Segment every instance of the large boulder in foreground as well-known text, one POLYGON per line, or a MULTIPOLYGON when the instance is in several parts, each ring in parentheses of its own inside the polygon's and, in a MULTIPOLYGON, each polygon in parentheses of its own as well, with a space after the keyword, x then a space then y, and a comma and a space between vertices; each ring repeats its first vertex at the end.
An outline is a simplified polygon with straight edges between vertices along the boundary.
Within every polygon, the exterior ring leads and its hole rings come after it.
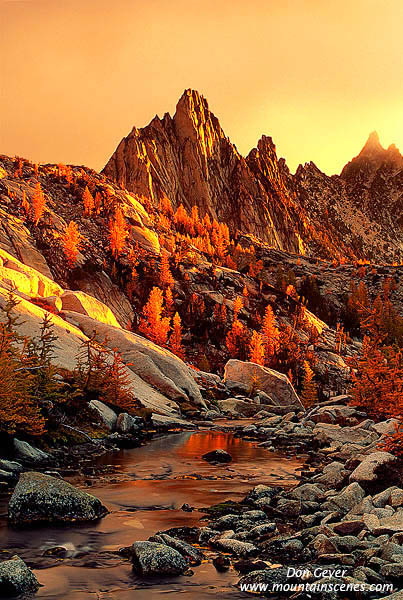
POLYGON ((108 511, 99 499, 81 490, 62 480, 37 472, 30 472, 22 473, 9 503, 8 512, 8 519, 11 524, 17 526, 23 526, 37 523, 78 522, 94 521, 106 515, 108 511))
POLYGON ((167 545, 154 542, 144 541, 139 541, 134 543, 130 549, 133 567, 135 572, 145 577, 162 576, 177 576, 183 574, 186 570, 188 566, 188 562, 184 558, 177 550, 167 545))
POLYGON ((232 359, 226 363, 225 368, 224 380, 243 383, 253 389, 258 389, 268 394, 279 406, 288 406, 303 409, 303 406, 287 376, 274 370, 249 362, 232 359))
POLYGON ((22 559, 15 555, 9 560, 7 560, 0 563, 0 597, 11 597, 23 594, 28 594, 36 592, 39 589, 40 585, 35 575, 22 559))

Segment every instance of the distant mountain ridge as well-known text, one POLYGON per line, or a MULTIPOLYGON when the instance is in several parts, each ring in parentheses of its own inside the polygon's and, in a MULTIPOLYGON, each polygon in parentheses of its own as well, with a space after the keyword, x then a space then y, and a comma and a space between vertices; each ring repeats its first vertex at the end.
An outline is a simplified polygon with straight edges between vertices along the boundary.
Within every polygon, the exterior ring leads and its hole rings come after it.
POLYGON ((401 262, 403 254, 403 159, 396 147, 382 148, 376 133, 371 134, 361 153, 345 166, 340 176, 327 176, 312 163, 298 166, 295 176, 291 174, 284 159, 278 159, 275 146, 271 137, 263 136, 247 157, 242 157, 222 129, 218 119, 210 110, 206 99, 195 90, 186 90, 178 102, 173 118, 167 112, 161 120, 157 115, 145 128, 132 130, 120 143, 102 172, 134 193, 156 205, 166 195, 175 207, 182 204, 189 210, 195 204, 204 213, 227 223, 232 231, 238 230, 255 235, 275 248, 295 253, 304 252, 326 258, 371 259, 380 262, 401 262))

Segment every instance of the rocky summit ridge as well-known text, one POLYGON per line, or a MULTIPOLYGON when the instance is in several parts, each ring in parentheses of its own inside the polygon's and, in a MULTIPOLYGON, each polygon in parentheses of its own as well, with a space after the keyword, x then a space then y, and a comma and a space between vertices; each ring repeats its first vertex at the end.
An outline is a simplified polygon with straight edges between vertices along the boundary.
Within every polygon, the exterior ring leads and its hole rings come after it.
POLYGON ((401 261, 403 254, 402 212, 403 204, 403 160, 395 145, 383 150, 376 132, 372 133, 361 152, 343 170, 340 176, 328 177, 312 163, 298 166, 295 176, 291 174, 284 159, 277 157, 276 148, 271 137, 262 136, 257 145, 246 157, 241 156, 236 147, 225 134, 217 118, 210 110, 207 101, 199 92, 187 89, 179 100, 173 118, 167 112, 161 120, 157 115, 145 128, 134 128, 120 143, 104 168, 103 173, 131 191, 157 205, 166 196, 175 208, 182 203, 188 210, 196 204, 201 212, 226 223, 232 232, 238 230, 255 235, 275 248, 295 253, 307 253, 325 258, 370 259, 385 262, 401 261))

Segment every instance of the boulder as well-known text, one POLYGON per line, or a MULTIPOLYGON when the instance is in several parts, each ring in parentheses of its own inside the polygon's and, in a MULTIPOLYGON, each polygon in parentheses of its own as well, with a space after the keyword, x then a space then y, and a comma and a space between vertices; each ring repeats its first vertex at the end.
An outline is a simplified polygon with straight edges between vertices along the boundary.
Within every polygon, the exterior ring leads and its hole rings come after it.
POLYGON ((315 482, 323 484, 330 487, 337 488, 342 485, 348 474, 348 471, 345 470, 343 464, 334 460, 333 462, 327 465, 322 469, 322 473, 315 477, 314 480, 315 482))
POLYGON ((30 297, 37 297, 35 296, 45 297, 54 295, 61 296, 63 289, 53 280, 34 268, 28 266, 4 250, 0 248, 0 256, 3 261, 3 266, 0 267, 0 285, 14 289, 16 293, 21 292, 30 297))
POLYGON ((374 535, 393 534, 403 532, 403 509, 398 509, 398 511, 393 515, 380 518, 380 523, 379 527, 374 529, 373 532, 374 535))
POLYGON ((182 540, 177 539, 167 534, 161 533, 154 536, 148 541, 153 541, 164 544, 176 550, 186 559, 193 565, 199 565, 204 558, 204 556, 201 551, 190 544, 182 540))
POLYGON ((403 506, 403 489, 399 488, 394 488, 391 492, 389 500, 389 504, 394 508, 401 507, 403 506))
POLYGON ((394 418, 390 418, 390 419, 371 425, 371 429, 380 435, 386 435, 394 433, 396 429, 396 426, 398 426, 400 422, 399 420, 394 418))
POLYGON ((14 473, 19 473, 23 471, 23 467, 20 463, 16 461, 12 461, 4 459, 0 459, 0 469, 14 473))
POLYGON ((117 416, 115 412, 105 404, 98 400, 90 400, 89 407, 94 410, 97 414, 102 424, 106 426, 108 430, 113 431, 116 425, 117 421, 117 416))
POLYGON ((191 422, 185 420, 178 417, 156 414, 152 414, 151 420, 154 427, 162 429, 167 429, 180 427, 185 428, 191 428, 192 426, 191 422))
POLYGON ((222 449, 217 449, 210 451, 202 456, 203 460, 205 460, 209 462, 218 463, 228 463, 232 461, 232 456, 226 451, 222 449))
POLYGON ((346 487, 338 494, 328 499, 323 505, 323 509, 335 510, 337 511, 346 513, 363 500, 365 493, 361 486, 357 482, 353 482, 346 487))
POLYGON ((365 456, 361 462, 350 475, 349 480, 357 482, 361 484, 370 484, 375 482, 379 479, 384 480, 385 474, 385 470, 394 463, 397 462, 397 458, 388 452, 376 451, 378 452, 373 452, 365 456))
POLYGON ((265 500, 269 501, 272 498, 278 494, 281 488, 268 486, 260 484, 251 489, 248 493, 242 503, 249 504, 254 504, 261 500, 265 500))
POLYGON ((260 404, 252 401, 247 401, 235 398, 230 398, 218 401, 217 404, 218 408, 224 413, 228 413, 232 415, 250 417, 255 415, 261 408, 260 404))
POLYGON ((254 556, 256 556, 258 551, 256 547, 253 544, 230 538, 231 539, 220 538, 214 541, 214 546, 224 551, 244 558, 254 556))
POLYGON ((95 319, 100 322, 117 327, 121 327, 110 308, 103 303, 92 296, 82 291, 77 291, 65 290, 61 296, 63 311, 72 311, 83 314, 95 319))
POLYGON ((22 559, 15 554, 10 560, 6 560, 0 563, 0 596, 3 597, 18 596, 18 595, 35 593, 39 589, 40 585, 35 575, 22 559))
MULTIPOLYGON (((403 563, 390 563, 382 566, 380 571, 383 576, 389 579, 395 580, 401 582, 403 579, 403 563)), ((403 597, 403 593, 402 595, 401 597, 403 597)))
POLYGON ((90 295, 109 307, 121 326, 126 329, 128 323, 132 323, 134 316, 134 312, 130 303, 127 297, 121 289, 115 284, 111 280, 105 271, 88 272, 88 270, 83 273, 82 278, 75 276, 75 286, 80 290, 90 295))
POLYGON ((116 425, 116 429, 119 433, 126 434, 134 432, 139 430, 139 428, 132 416, 127 413, 120 413, 117 418, 116 425))
POLYGON ((359 533, 365 527, 365 523, 363 519, 356 519, 352 520, 346 520, 338 522, 331 525, 335 533, 340 534, 338 535, 346 536, 359 533))
POLYGON ((262 589, 271 590, 276 585, 282 586, 288 584, 296 584, 300 583, 300 579, 289 574, 289 567, 275 567, 261 570, 252 571, 244 576, 238 581, 237 586, 242 589, 248 588, 251 589, 262 589), (261 588, 260 586, 266 586, 261 588))
POLYGON ((353 443, 359 444, 361 446, 365 446, 375 442, 378 438, 376 433, 367 431, 363 429, 351 427, 342 427, 337 424, 318 423, 315 427, 313 431, 315 438, 321 443, 330 445, 335 442, 342 444, 353 443))
POLYGON ((395 486, 391 486, 383 490, 377 494, 373 496, 373 503, 374 507, 379 508, 384 508, 387 503, 388 505, 390 497, 393 490, 398 489, 400 489, 395 486))
POLYGON ((83 491, 60 479, 37 472, 27 472, 21 474, 19 480, 9 503, 8 512, 8 517, 10 524, 18 526, 29 525, 34 523, 77 522, 95 521, 106 515, 108 511, 99 499, 83 491))
POLYGON ((17 457, 24 462, 34 465, 44 464, 49 460, 50 456, 46 453, 25 441, 21 441, 16 438, 13 441, 14 451, 17 457))
POLYGON ((276 404, 283 406, 285 405, 303 410, 303 406, 287 376, 269 368, 258 365, 254 363, 231 359, 226 363, 225 368, 224 380, 238 382, 264 392, 274 400, 276 404))
POLYGON ((324 492, 322 488, 314 484, 307 483, 299 486, 295 488, 290 492, 289 496, 294 499, 305 501, 320 501, 324 499, 324 492))
POLYGON ((156 576, 160 577, 173 576, 177 576, 183 574, 189 565, 182 555, 175 549, 163 544, 147 541, 137 541, 131 546, 130 550, 132 561, 134 571, 144 577, 151 577, 156 576))

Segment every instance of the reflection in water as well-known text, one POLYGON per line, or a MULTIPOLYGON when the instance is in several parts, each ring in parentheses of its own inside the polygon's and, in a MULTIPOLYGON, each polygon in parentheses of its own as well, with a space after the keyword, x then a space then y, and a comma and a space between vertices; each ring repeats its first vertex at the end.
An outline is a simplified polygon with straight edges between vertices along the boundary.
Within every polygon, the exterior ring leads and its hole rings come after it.
MULTIPOLYGON (((96 481, 89 490, 108 506, 111 513, 97 524, 65 527, 43 527, 27 531, 9 529, 4 519, 0 521, 0 543, 3 550, 12 549, 35 567, 47 567, 36 570, 37 577, 43 585, 36 597, 51 600, 80 600, 91 598, 98 600, 128 600, 134 597, 139 600, 168 596, 174 598, 181 594, 203 600, 220 594, 222 598, 242 598, 246 597, 231 586, 237 580, 234 571, 219 575, 209 562, 195 568, 193 576, 151 583, 138 580, 133 576, 129 564, 110 552, 139 540, 146 539, 157 531, 184 525, 195 526, 204 514, 198 511, 186 512, 179 509, 184 503, 199 508, 230 499, 240 500, 251 487, 259 483, 288 484, 295 482, 294 474, 301 463, 267 451, 230 433, 210 432, 186 432, 155 439, 144 447, 127 450, 102 458, 101 462, 113 466, 113 481, 96 481), (225 465, 211 465, 201 458, 204 453, 215 448, 225 449, 233 456, 233 462, 225 465), (43 551, 54 546, 64 546, 68 550, 66 559, 43 559, 43 551)), ((0 511, 6 513, 6 505, 0 511)))

